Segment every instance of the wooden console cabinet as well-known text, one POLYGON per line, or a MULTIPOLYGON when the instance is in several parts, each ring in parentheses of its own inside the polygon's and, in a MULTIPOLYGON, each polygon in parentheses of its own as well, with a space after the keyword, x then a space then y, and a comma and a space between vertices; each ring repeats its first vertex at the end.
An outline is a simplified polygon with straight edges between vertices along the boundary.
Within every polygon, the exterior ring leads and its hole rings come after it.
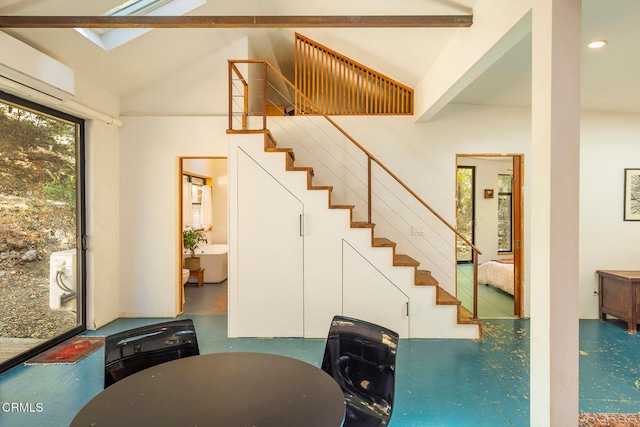
POLYGON ((636 333, 640 315, 640 271, 623 271, 597 270, 598 280, 599 302, 599 315, 601 320, 606 320, 607 315, 615 317, 628 323, 628 333, 636 333))

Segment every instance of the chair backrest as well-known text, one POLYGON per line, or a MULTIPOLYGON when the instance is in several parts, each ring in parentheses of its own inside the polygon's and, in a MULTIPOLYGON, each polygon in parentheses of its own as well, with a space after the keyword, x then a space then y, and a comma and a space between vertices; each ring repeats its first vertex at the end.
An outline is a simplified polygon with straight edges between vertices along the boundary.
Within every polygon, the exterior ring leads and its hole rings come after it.
POLYGON ((104 384, 105 388, 126 377, 141 370, 172 360, 192 356, 199 355, 199 349, 194 325, 191 319, 182 319, 137 328, 110 335, 105 338, 105 375, 104 384))
POLYGON ((386 426, 390 420, 394 401, 395 387, 395 365, 398 341, 399 337, 397 333, 381 326, 361 320, 340 316, 335 316, 332 321, 327 340, 322 365, 322 369, 334 378, 343 390, 347 407, 344 426, 386 426))

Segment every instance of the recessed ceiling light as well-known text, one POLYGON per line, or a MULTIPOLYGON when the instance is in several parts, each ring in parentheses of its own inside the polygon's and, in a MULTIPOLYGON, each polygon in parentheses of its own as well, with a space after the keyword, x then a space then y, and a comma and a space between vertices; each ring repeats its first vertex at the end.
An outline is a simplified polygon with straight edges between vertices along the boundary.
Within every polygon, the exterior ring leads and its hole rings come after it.
POLYGON ((607 41, 603 40, 594 40, 590 42, 587 45, 589 48, 594 49, 600 48, 606 45, 607 43, 607 41))

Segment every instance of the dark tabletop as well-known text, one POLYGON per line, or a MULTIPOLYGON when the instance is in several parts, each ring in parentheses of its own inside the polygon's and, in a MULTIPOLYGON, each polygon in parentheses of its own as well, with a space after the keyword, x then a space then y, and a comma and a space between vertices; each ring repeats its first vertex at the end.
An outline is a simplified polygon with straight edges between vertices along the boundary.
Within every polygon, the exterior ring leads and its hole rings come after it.
POLYGON ((154 366, 123 379, 101 392, 84 406, 71 423, 71 427, 84 426, 198 426, 243 427, 247 426, 296 427, 339 427, 342 423, 345 413, 344 397, 340 387, 328 374, 316 367, 300 360, 277 355, 261 353, 216 353, 185 358, 154 366))

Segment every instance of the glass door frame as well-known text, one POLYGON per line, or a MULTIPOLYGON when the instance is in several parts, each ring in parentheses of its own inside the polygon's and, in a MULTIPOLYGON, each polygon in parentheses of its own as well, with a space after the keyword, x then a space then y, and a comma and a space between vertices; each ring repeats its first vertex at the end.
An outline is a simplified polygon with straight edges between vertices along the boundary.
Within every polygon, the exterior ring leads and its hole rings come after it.
POLYGON ((28 350, 0 363, 0 374, 20 364, 78 334, 86 330, 86 199, 85 166, 85 120, 40 104, 0 91, 0 102, 12 104, 19 108, 32 111, 32 112, 75 125, 76 131, 76 238, 76 269, 75 273, 78 280, 76 284, 77 303, 76 310, 77 326, 59 335, 33 347, 28 350))

